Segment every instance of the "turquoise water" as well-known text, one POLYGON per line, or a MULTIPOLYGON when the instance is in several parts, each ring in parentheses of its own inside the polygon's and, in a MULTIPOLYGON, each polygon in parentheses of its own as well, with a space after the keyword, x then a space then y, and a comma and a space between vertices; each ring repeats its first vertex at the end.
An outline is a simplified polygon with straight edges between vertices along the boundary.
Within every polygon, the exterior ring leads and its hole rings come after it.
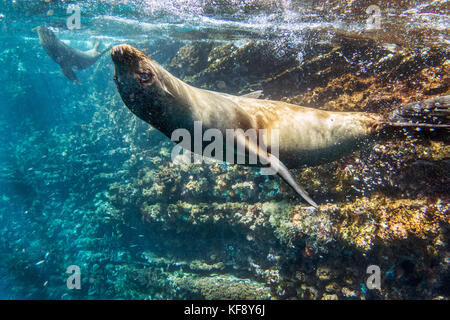
MULTIPOLYGON (((322 208, 319 214, 291 208, 306 204, 277 177, 263 177, 257 169, 223 164, 179 168, 170 164, 171 141, 134 116, 123 103, 113 80, 114 67, 108 51, 87 69, 74 71, 81 83, 72 83, 42 48, 35 27, 48 26, 67 46, 88 51, 100 39, 100 51, 126 42, 142 50, 184 81, 207 89, 239 95, 263 88, 266 98, 300 103, 310 97, 312 102, 338 101, 323 108, 338 107, 355 92, 335 90, 332 80, 318 80, 317 101, 307 95, 316 87, 302 84, 302 79, 316 72, 312 63, 312 73, 293 81, 270 87, 270 79, 330 52, 338 37, 376 41, 379 50, 371 56, 365 48, 353 51, 348 44, 339 51, 353 67, 330 73, 338 82, 342 73, 357 77, 372 65, 370 58, 414 53, 408 70, 418 70, 425 78, 415 83, 406 75, 394 76, 373 91, 392 85, 392 97, 377 96, 381 104, 349 105, 349 111, 387 112, 404 103, 448 94, 449 36, 448 3, 391 1, 380 5, 382 18, 381 32, 365 34, 368 3, 305 1, 126 1, 0 1, 1 70, 0 121, 0 299, 164 299, 275 298, 318 299, 334 295, 340 299, 449 298, 448 205, 448 145, 445 133, 396 146, 394 138, 315 171, 297 171, 296 176, 322 208), (365 204, 356 232, 339 220, 351 211, 335 211, 350 203, 365 204), (381 265, 383 290, 365 290, 367 264, 381 265), (395 230, 385 236, 378 225, 384 209, 393 207, 407 216, 417 214, 417 220, 388 219, 385 228, 395 230), (66 285, 69 265, 79 266, 81 289, 71 289, 66 285), (357 172, 340 184, 324 180, 329 173, 357 172), (72 12, 66 9, 75 4, 80 12, 79 28, 70 30, 72 12), (413 60, 436 50, 432 59, 413 60), (370 207, 376 196, 389 199, 370 207), (209 287, 220 287, 216 293, 205 293, 209 287), (379 239, 369 238, 378 231, 379 239)), ((325 75, 329 66, 318 66, 325 75)), ((391 64, 403 63, 400 58, 391 64)))

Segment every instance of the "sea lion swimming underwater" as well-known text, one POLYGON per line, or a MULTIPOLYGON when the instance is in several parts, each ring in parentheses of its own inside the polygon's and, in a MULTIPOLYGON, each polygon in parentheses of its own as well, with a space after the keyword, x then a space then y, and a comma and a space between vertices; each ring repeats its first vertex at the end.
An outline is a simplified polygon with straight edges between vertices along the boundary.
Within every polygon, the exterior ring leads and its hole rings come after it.
POLYGON ((449 129, 448 121, 450 102, 450 96, 440 97, 406 105, 387 116, 360 112, 332 112, 303 107, 279 101, 263 100, 215 92, 192 87, 171 74, 141 51, 127 44, 111 48, 111 57, 115 65, 114 81, 125 105, 135 114, 170 138, 174 130, 183 128, 195 135, 194 122, 201 121, 203 131, 210 129, 219 129, 224 138, 226 129, 235 129, 235 140, 232 146, 223 141, 225 147, 236 149, 243 146, 248 154, 258 155, 258 166, 269 165, 275 172, 312 206, 317 207, 317 205, 291 175, 287 168, 298 168, 306 164, 316 164, 335 160, 358 148, 361 141, 385 130, 412 126, 449 129), (250 139, 243 133, 236 129, 263 131, 262 139, 250 139), (272 145, 271 133, 276 131, 278 136, 277 146, 272 145), (277 147, 278 157, 270 152, 277 147))
POLYGON ((100 46, 100 41, 97 41, 92 49, 87 51, 81 51, 67 45, 57 38, 53 32, 48 28, 44 26, 39 26, 37 29, 41 45, 47 53, 54 61, 60 65, 63 73, 67 78, 76 83, 80 83, 74 72, 74 68, 76 70, 86 69, 95 63, 109 48, 102 51, 98 51, 98 47, 100 46))

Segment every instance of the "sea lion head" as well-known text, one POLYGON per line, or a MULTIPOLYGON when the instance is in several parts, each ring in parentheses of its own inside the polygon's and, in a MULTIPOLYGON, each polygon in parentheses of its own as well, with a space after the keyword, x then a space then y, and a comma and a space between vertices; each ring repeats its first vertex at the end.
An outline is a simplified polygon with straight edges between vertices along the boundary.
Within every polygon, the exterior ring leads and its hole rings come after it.
POLYGON ((114 81, 121 96, 123 101, 130 110, 145 121, 152 123, 151 118, 162 111, 161 108, 167 104, 165 100, 170 96, 164 83, 164 70, 154 61, 143 52, 127 44, 123 44, 111 48, 111 57, 115 65, 114 81))
POLYGON ((56 37, 52 31, 48 28, 44 26, 40 26, 36 28, 41 44, 50 43, 55 40, 56 37))

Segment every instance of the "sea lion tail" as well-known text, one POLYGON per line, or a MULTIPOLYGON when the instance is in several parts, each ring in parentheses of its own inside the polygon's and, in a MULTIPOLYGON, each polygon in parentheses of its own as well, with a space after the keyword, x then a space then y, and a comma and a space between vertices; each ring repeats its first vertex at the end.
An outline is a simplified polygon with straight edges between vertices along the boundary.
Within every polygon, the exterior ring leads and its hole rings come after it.
POLYGON ((408 128, 406 127, 425 128, 450 130, 450 95, 446 96, 442 96, 406 104, 392 113, 388 115, 385 125, 392 127, 401 127, 408 128))
POLYGON ((93 50, 98 51, 99 46, 101 45, 101 41, 99 40, 97 40, 94 45, 93 50))
POLYGON ((94 45, 92 51, 93 49, 96 53, 97 58, 99 58, 104 54, 110 50, 113 46, 111 45, 107 46, 105 50, 99 51, 99 48, 101 44, 101 41, 99 40, 97 40, 94 45))
POLYGON ((109 52, 113 46, 114 45, 108 45, 104 50, 100 51, 98 49, 99 45, 96 44, 101 42, 99 41, 95 44, 94 48, 98 53, 98 57, 100 57, 101 56, 107 52, 109 52))
POLYGON ((101 41, 99 40, 98 39, 94 45, 93 50, 94 50, 99 53, 99 56, 101 56, 112 48, 112 46, 107 46, 107 48, 102 51, 99 51, 99 48, 101 44, 101 41))

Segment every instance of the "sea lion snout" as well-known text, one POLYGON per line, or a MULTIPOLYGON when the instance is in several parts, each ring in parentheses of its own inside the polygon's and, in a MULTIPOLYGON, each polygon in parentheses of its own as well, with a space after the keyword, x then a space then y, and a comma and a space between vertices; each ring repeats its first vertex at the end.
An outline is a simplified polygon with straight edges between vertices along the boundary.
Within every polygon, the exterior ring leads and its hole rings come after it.
POLYGON ((131 67, 137 65, 145 56, 146 58, 145 54, 130 45, 126 44, 123 44, 115 46, 111 49, 111 57, 113 61, 116 65, 119 65, 131 67))

